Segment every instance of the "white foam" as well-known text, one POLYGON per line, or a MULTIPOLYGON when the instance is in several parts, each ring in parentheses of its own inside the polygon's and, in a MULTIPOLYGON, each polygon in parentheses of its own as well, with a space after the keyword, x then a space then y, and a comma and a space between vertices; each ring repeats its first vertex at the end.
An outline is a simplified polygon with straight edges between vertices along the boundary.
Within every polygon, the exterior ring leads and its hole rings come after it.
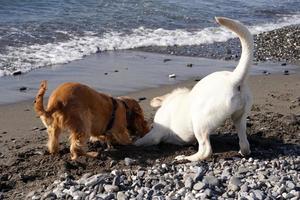
MULTIPOLYGON (((8 47, 8 54, 0 54, 2 67, 3 68, 5 64, 13 68, 6 67, 4 71, 0 72, 0 76, 8 75, 13 73, 13 71, 18 70, 25 72, 41 67, 57 64, 67 63, 71 61, 83 58, 84 56, 92 54, 96 52, 98 48, 103 51, 105 50, 130 49, 140 47, 154 46, 195 45, 226 41, 231 38, 235 37, 232 33, 225 29, 220 27, 210 27, 198 30, 188 31, 183 29, 169 30, 160 28, 158 29, 150 29, 142 27, 133 30, 130 34, 126 34, 119 32, 112 32, 106 33, 101 37, 97 36, 91 32, 86 32, 85 36, 81 37, 75 36, 73 35, 69 41, 57 43, 50 43, 42 45, 33 45, 25 47, 8 47)), ((294 24, 300 24, 300 14, 298 15, 284 16, 276 23, 268 23, 249 27, 250 31, 254 34, 275 29, 294 24)), ((72 35, 64 31, 56 31, 65 34, 72 35)))

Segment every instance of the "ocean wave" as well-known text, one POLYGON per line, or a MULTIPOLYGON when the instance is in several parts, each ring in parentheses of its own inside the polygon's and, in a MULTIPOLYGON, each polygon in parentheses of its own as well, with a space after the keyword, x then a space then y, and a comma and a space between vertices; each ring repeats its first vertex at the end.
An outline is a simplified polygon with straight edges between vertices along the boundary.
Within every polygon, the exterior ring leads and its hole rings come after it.
MULTIPOLYGON (((71 39, 65 42, 32 45, 23 47, 8 47, 5 53, 0 54, 0 76, 11 75, 15 71, 28 72, 34 69, 46 66, 71 62, 71 61, 81 59, 85 56, 90 55, 98 51, 115 50, 132 49, 140 47, 155 46, 172 46, 176 45, 180 46, 187 45, 197 45, 218 42, 224 42, 231 38, 235 37, 232 33, 225 29, 220 27, 209 27, 199 30, 190 31, 182 29, 168 30, 160 28, 158 29, 151 29, 140 27, 141 28, 133 29, 131 33, 127 34, 120 32, 111 32, 98 36, 94 33, 88 32, 83 36, 79 37, 63 31, 57 31, 64 34, 68 34, 71 39)), ((254 34, 266 31, 270 31, 287 25, 300 24, 300 14, 298 15, 283 16, 280 20, 275 23, 268 23, 249 27, 250 31, 254 34)))

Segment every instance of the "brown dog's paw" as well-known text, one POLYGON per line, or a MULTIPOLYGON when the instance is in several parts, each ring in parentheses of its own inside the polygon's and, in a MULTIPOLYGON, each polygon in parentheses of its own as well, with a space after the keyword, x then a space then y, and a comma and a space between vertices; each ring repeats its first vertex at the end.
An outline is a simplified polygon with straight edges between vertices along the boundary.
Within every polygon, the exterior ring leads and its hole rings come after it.
POLYGON ((93 152, 88 152, 85 154, 89 157, 95 158, 100 154, 98 152, 92 151, 93 152))

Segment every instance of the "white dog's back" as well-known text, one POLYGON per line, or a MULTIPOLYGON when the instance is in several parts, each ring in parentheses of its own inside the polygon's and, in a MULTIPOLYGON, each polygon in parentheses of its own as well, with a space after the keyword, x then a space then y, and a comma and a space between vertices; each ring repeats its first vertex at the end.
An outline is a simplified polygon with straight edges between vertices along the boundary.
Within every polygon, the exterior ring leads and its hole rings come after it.
POLYGON ((212 73, 204 78, 195 85, 191 91, 185 90, 176 90, 169 94, 159 97, 154 98, 151 104, 157 107, 161 106, 155 116, 153 128, 145 137, 138 140, 135 144, 140 146, 143 145, 151 145, 156 144, 162 141, 177 144, 192 143, 196 138, 199 144, 199 149, 197 153, 191 156, 184 156, 179 158, 194 160, 204 159, 212 153, 209 140, 209 134, 213 131, 227 118, 232 117, 237 128, 240 140, 241 153, 245 154, 250 153, 249 144, 245 135, 245 126, 247 113, 250 109, 251 105, 251 95, 250 91, 245 83, 249 68, 251 65, 253 54, 253 40, 252 36, 246 27, 239 22, 226 18, 216 18, 217 22, 233 31, 239 36, 242 46, 242 55, 239 63, 233 72, 225 71, 212 73))

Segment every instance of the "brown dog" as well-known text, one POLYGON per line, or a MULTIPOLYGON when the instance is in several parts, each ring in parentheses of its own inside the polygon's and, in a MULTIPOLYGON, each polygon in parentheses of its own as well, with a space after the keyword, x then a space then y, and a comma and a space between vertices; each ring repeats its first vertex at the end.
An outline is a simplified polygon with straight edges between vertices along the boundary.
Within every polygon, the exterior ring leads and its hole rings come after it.
POLYGON ((34 107, 37 114, 41 119, 47 129, 48 135, 48 148, 50 153, 57 153, 59 149, 59 136, 62 130, 67 129, 70 133, 70 145, 71 159, 74 160, 79 156, 83 155, 95 157, 99 154, 96 152, 85 152, 83 148, 89 138, 110 142, 115 141, 119 144, 125 145, 133 143, 128 132, 141 136, 145 135, 149 130, 148 124, 144 119, 143 111, 136 100, 129 97, 122 97, 114 98, 108 95, 98 92, 83 84, 71 82, 62 84, 55 89, 49 98, 47 109, 45 111, 43 104, 43 97, 47 89, 47 81, 42 81, 37 95, 35 100, 34 107))

